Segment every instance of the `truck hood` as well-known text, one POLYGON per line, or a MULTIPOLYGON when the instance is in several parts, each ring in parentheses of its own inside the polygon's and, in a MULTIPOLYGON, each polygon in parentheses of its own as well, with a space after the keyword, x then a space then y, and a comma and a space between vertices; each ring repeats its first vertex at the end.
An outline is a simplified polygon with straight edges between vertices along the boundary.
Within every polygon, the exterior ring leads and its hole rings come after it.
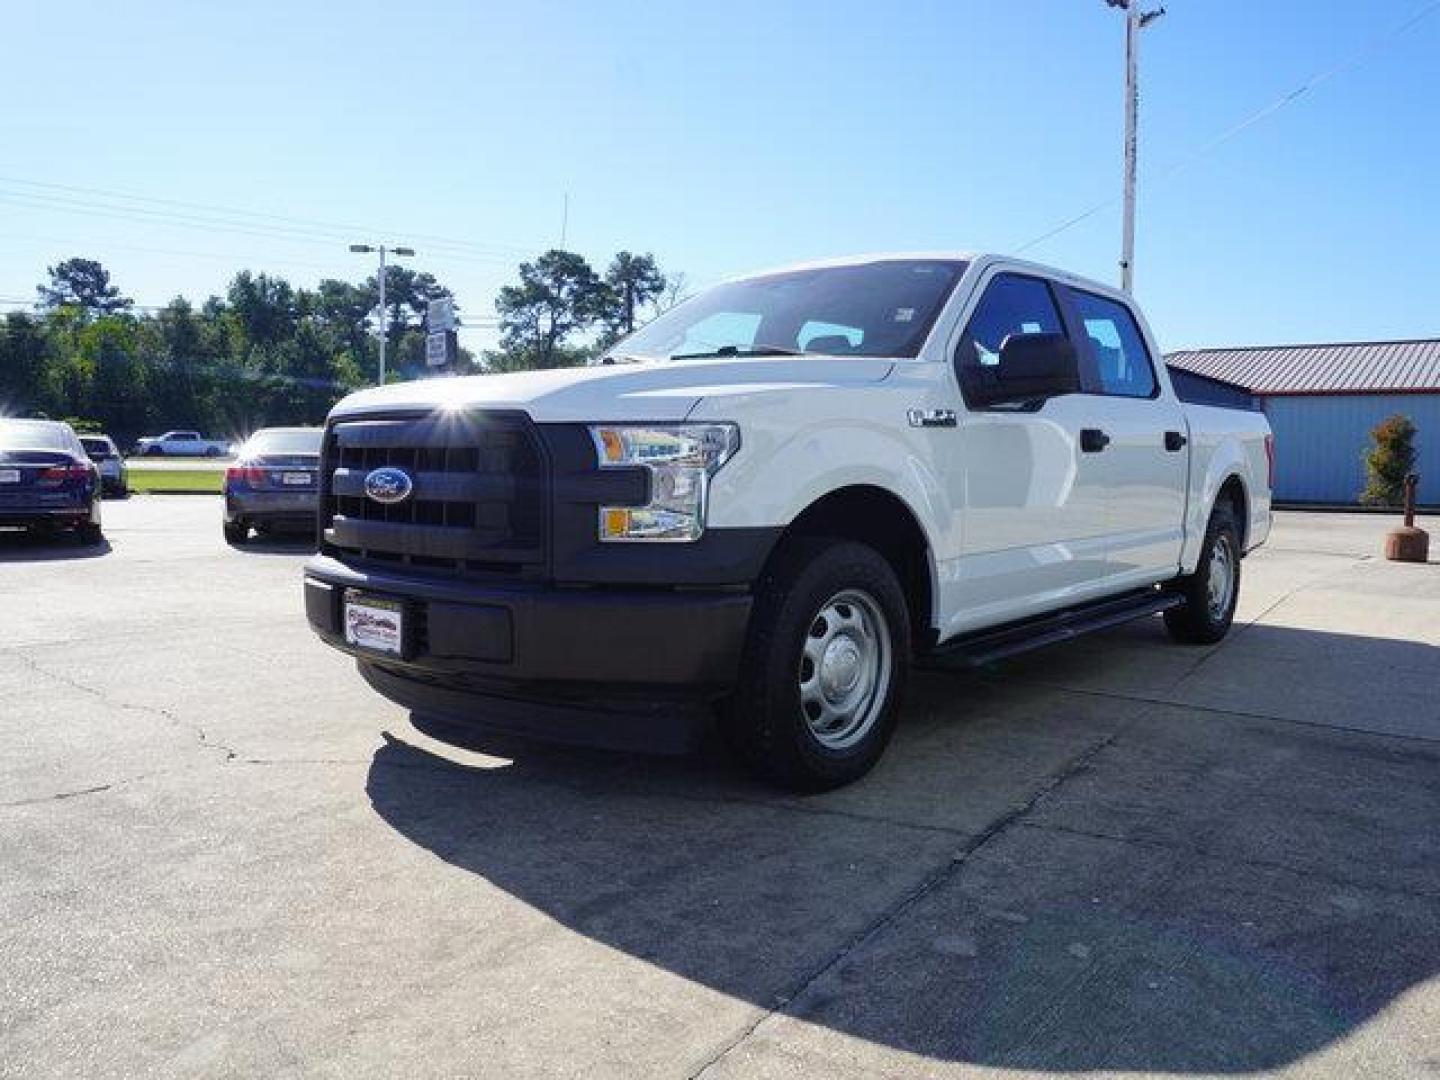
POLYGON ((862 385, 881 381, 894 369, 894 360, 878 358, 781 357, 653 362, 421 380, 359 391, 344 398, 330 414, 337 418, 398 410, 483 408, 525 411, 536 422, 617 421, 659 421, 683 419, 703 397, 738 393, 753 394, 769 390, 819 389, 862 385))

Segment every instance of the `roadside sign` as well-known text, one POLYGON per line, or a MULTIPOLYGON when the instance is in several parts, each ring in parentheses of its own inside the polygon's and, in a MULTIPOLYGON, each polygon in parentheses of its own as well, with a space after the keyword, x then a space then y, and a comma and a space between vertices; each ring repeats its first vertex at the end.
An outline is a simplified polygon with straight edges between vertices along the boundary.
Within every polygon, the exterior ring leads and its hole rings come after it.
POLYGON ((437 333, 431 333, 427 335, 425 356, 427 365, 431 367, 443 367, 451 363, 456 357, 457 353, 455 332, 451 330, 437 333))
POLYGON ((455 313, 453 300, 446 298, 429 301, 427 307, 427 329, 431 335, 455 329, 458 323, 455 313))

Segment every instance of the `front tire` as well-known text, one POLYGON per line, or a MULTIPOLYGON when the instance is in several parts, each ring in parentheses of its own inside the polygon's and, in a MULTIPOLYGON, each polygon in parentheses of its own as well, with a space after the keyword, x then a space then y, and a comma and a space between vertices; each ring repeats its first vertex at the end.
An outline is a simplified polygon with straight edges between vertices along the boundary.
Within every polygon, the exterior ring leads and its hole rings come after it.
POLYGON ((880 758, 894 731, 911 657, 910 618, 905 596, 893 568, 877 551, 865 545, 837 539, 803 538, 790 542, 777 553, 755 587, 755 603, 736 690, 723 706, 721 720, 728 743, 753 767, 778 784, 797 791, 822 791, 853 782, 867 773, 880 758))
POLYGON ((227 522, 222 525, 225 542, 231 545, 243 545, 249 539, 249 527, 240 522, 227 522))
POLYGON ((1233 621, 1239 593, 1241 569, 1241 548, 1238 528, 1232 509, 1222 503, 1211 515, 1196 572, 1178 580, 1176 587, 1186 600, 1181 606, 1166 611, 1164 616, 1167 629, 1175 640, 1189 644, 1214 644, 1226 636, 1233 621))

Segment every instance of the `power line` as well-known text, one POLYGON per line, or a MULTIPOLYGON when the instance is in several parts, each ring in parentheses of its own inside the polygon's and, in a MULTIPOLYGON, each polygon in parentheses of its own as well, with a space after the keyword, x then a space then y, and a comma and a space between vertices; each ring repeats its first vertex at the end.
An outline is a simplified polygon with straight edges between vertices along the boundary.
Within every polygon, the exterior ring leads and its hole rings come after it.
MULTIPOLYGON (((1428 4, 1387 32, 1375 38, 1340 62, 1312 76, 1299 86, 1257 110, 1184 157, 1172 163, 1155 176, 1155 183, 1170 179, 1213 151, 1326 82, 1361 65, 1386 46, 1429 16, 1440 10, 1440 0, 1432 0, 1428 4)), ((1014 254, 1020 254, 1064 232, 1116 204, 1120 199, 1111 197, 1096 204, 1014 249, 1014 254)))
POLYGON ((28 188, 82 195, 87 195, 192 211, 273 222, 282 227, 298 227, 312 232, 318 229, 329 234, 345 234, 360 232, 375 235, 400 232, 432 246, 439 245, 488 254, 530 255, 535 249, 513 245, 482 243, 410 230, 393 230, 262 212, 238 207, 138 195, 106 189, 0 176, 0 183, 28 188))
MULTIPOLYGON (((259 237, 267 240, 301 244, 311 247, 330 246, 342 238, 320 231, 245 224, 217 219, 101 203, 88 202, 56 196, 12 193, 0 190, 0 203, 29 209, 108 218, 147 224, 161 224, 211 233, 216 232, 259 237)), ((431 257, 456 262, 510 265, 517 260, 513 257, 496 254, 484 255, 453 251, 426 252, 431 257)))
POLYGON ((6 232, 6 238, 12 240, 23 240, 71 247, 103 250, 110 248, 149 254, 209 259, 232 263, 252 262, 330 271, 334 269, 332 264, 281 257, 277 258, 235 254, 216 251, 199 251, 163 248, 110 241, 79 241, 69 238, 32 234, 6 232))

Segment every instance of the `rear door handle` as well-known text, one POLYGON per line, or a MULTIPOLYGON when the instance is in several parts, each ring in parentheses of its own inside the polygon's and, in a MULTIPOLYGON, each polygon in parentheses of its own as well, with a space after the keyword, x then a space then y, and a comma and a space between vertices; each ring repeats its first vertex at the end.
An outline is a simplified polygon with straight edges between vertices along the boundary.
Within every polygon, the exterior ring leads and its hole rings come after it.
POLYGON ((1164 434, 1164 443, 1166 451, 1172 453, 1181 451, 1186 445, 1188 441, 1185 435, 1178 431, 1166 431, 1164 434))
POLYGON ((1080 443, 1082 452, 1095 453, 1102 452, 1110 442, 1110 438, 1102 429, 1086 428, 1080 431, 1080 443))

